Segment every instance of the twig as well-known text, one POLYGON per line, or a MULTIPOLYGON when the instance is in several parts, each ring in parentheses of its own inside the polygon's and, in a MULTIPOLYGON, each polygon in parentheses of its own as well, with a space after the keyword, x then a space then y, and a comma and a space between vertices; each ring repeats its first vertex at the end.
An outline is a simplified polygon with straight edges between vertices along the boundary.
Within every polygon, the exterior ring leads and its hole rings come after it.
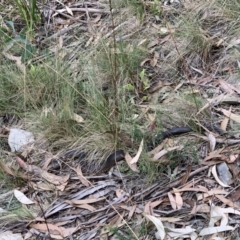
MULTIPOLYGON (((240 143, 240 139, 228 139, 216 138, 216 142, 219 143, 228 144, 226 145, 231 145, 235 144, 240 143)), ((208 137, 207 137, 197 134, 191 133, 193 134, 189 134, 191 135, 202 139, 206 141, 209 141, 208 137)))
MULTIPOLYGON (((86 10, 86 8, 70 8, 71 11, 85 12, 87 11, 91 13, 105 13, 109 14, 110 12, 111 11, 99 9, 89 8, 86 10)), ((68 10, 64 9, 62 10, 66 11, 68 10)), ((56 11, 58 11, 57 9, 56 11)))
POLYGON ((42 43, 45 43, 64 34, 73 29, 83 24, 81 23, 77 23, 75 24, 74 24, 68 27, 69 28, 62 29, 56 33, 47 38, 46 37, 43 41, 42 39, 42 43))
MULTIPOLYGON (((163 190, 161 191, 156 191, 158 192, 152 195, 155 199, 155 197, 160 197, 159 195, 161 195, 161 197, 165 196, 166 196, 168 191, 172 188, 179 186, 181 182, 182 178, 182 175, 181 177, 174 181, 174 182, 167 184, 161 188, 163 188, 163 190)), ((199 168, 196 170, 190 173, 188 178, 190 178, 203 171, 209 168, 209 166, 205 166, 200 168, 199 168)))

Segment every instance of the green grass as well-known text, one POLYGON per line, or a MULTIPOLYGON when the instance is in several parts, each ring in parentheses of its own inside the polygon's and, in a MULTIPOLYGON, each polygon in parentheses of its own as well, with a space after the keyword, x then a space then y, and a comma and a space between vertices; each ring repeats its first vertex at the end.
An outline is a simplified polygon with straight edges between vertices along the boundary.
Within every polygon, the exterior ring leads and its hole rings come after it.
MULTIPOLYGON (((70 67, 68 57, 62 58, 57 53, 53 58, 49 57, 49 49, 38 50, 32 41, 34 34, 34 26, 40 22, 35 1, 30 6, 24 1, 16 0, 18 7, 18 14, 26 27, 17 36, 13 34, 13 19, 9 19, 8 27, 1 30, 1 51, 9 44, 13 43, 10 54, 20 57, 26 65, 26 73, 21 72, 14 62, 1 55, 0 60, 0 115, 7 113, 15 114, 24 119, 24 127, 29 129, 37 135, 44 135, 49 144, 49 148, 53 153, 57 153, 73 146, 81 148, 87 153, 89 161, 104 160, 113 150, 122 148, 134 155, 142 139, 147 143, 164 130, 176 126, 188 125, 198 132, 197 122, 211 119, 210 113, 206 111, 197 116, 197 110, 203 106, 206 102, 202 96, 194 93, 184 94, 185 91, 191 92, 193 88, 183 85, 180 90, 170 93, 167 98, 175 100, 166 104, 155 101, 156 108, 150 107, 148 114, 156 114, 156 128, 152 131, 148 130, 150 124, 139 106, 142 102, 153 104, 151 97, 147 90, 150 84, 158 80, 172 84, 172 90, 179 82, 202 78, 191 67, 198 69, 208 76, 214 73, 212 69, 220 66, 218 73, 222 73, 220 63, 214 61, 223 53, 227 61, 223 64, 235 66, 240 54, 236 46, 228 50, 224 45, 217 46, 218 41, 224 38, 227 44, 230 40, 238 37, 239 27, 239 13, 240 5, 239 1, 227 1, 219 0, 203 3, 196 3, 195 7, 182 12, 172 11, 159 5, 159 1, 149 1, 149 5, 143 1, 129 0, 113 3, 123 8, 130 8, 134 17, 140 18, 142 26, 141 32, 123 42, 117 42, 115 50, 112 39, 101 40, 87 49, 80 49, 79 60, 74 61, 78 68, 78 75, 73 76, 70 67), (144 59, 152 57, 154 51, 159 52, 158 66, 154 68, 147 64, 139 66, 144 59), (160 42, 168 33, 170 36, 169 40, 147 50, 147 43, 157 38, 160 42), (124 140, 119 139, 118 134, 127 135, 135 144, 134 148, 127 146, 124 140), (159 28, 164 27, 171 31, 164 35, 158 30, 151 28, 153 23, 159 28), (83 117, 84 122, 78 122, 73 119, 73 114, 77 114, 83 117), (37 62, 31 60, 39 55, 45 56, 44 60, 37 62), (149 28, 152 32, 151 36, 143 31, 149 28), (147 39, 142 46, 137 45, 143 39, 147 39)), ((145 147, 138 164, 140 171, 140 176, 150 183, 158 179, 161 173, 169 173, 166 165, 157 165, 151 162, 145 147)), ((172 171, 181 163, 185 161, 195 163, 197 156, 197 143, 186 141, 181 151, 170 152, 167 157, 170 161, 169 166, 172 171)), ((8 190, 22 185, 22 179, 15 177, 12 185, 8 183, 8 176, 0 171, 0 181, 8 190)), ((118 235, 119 239, 125 239, 116 229, 112 229, 113 234, 118 235)), ((14 216, 23 216, 32 217, 27 213, 22 215, 14 212, 14 216)), ((131 174, 131 171, 123 167, 123 171, 131 174)), ((223 72, 226 77, 230 73, 223 72)))

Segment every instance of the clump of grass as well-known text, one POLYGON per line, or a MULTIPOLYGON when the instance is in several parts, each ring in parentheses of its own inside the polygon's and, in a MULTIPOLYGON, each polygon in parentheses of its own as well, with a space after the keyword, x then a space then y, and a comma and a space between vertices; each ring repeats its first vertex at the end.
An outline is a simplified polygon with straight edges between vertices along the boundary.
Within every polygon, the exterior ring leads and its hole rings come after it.
POLYGON ((19 13, 23 20, 25 24, 27 34, 30 39, 34 36, 33 35, 35 25, 40 23, 41 19, 39 12, 38 14, 37 1, 35 0, 28 1, 26 0, 14 0, 15 3, 17 7, 19 13))

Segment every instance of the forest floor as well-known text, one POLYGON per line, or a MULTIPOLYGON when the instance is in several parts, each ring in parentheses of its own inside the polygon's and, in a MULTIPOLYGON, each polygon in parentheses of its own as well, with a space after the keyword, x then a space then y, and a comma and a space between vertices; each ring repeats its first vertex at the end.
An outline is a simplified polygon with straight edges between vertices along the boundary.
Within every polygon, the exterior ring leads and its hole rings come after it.
POLYGON ((227 240, 240 238, 240 179, 240 23, 239 19, 240 3, 236 0, 168 0, 164 1, 152 0, 95 0, 89 1, 67 0, 51 0, 44 2, 17 0, 7 0, 8 4, 0 2, 0 39, 1 43, 0 72, 0 239, 103 239, 143 239, 204 239, 227 240), (104 163, 113 158, 112 165, 105 170, 104 163))

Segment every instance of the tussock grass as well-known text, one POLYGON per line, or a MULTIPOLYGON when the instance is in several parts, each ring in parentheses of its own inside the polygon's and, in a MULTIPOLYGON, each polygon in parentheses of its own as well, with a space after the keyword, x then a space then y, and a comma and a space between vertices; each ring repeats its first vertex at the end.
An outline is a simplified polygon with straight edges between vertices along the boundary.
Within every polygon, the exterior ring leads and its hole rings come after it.
MULTIPOLYGON (((218 77, 231 75, 230 71, 222 69, 228 66, 234 66, 232 79, 236 81, 240 72, 237 68, 237 62, 240 56, 238 44, 234 43, 234 39, 239 39, 239 17, 240 5, 238 0, 227 0, 197 1, 187 6, 159 6, 157 1, 150 1, 149 5, 143 1, 127 0, 121 2, 117 1, 113 2, 113 6, 121 8, 122 12, 113 16, 116 26, 121 25, 116 32, 109 35, 105 33, 102 39, 89 46, 89 51, 84 50, 84 54, 76 53, 74 63, 57 55, 52 59, 46 58, 42 61, 28 65, 25 74, 19 71, 15 64, 0 55, 0 114, 13 113, 24 119, 23 127, 45 137, 49 143, 48 149, 55 153, 64 153, 67 149, 78 148, 86 152, 88 162, 93 163, 103 161, 114 150, 122 148, 134 154, 142 138, 149 141, 162 131, 175 126, 183 126, 187 125, 198 131, 198 123, 202 121, 211 121, 212 117, 210 111, 206 111, 199 115, 195 114, 206 102, 201 93, 193 93, 191 88, 182 87, 180 91, 176 91, 169 95, 166 102, 156 94, 155 101, 151 99, 141 80, 140 74, 144 68, 149 84, 159 81, 169 82, 174 86, 181 82, 185 82, 195 80, 204 76, 218 77), (150 124, 138 105, 144 102, 149 108, 148 113, 156 115, 156 128, 150 133, 148 129, 150 124), (155 50, 160 53, 155 69, 148 64, 140 66, 141 61, 152 56, 155 50), (165 42, 150 49, 146 45, 154 39, 162 39, 168 35, 169 39, 165 42), (83 117, 84 122, 78 122, 73 119, 73 114, 77 114, 83 117), (77 66, 78 74, 72 75, 73 65, 77 66), (134 147, 129 147, 124 138, 128 138, 134 147), (124 40, 120 39, 132 32, 135 33, 124 40), (160 28, 164 28, 168 32, 162 33, 160 28), (113 41, 114 36, 116 41, 115 49, 113 41), (116 82, 117 92, 113 89, 116 82), (191 93, 184 94, 185 90, 191 93)), ((170 160, 169 164, 171 171, 185 158, 192 162, 196 161, 197 142, 183 142, 184 148, 180 151, 175 151, 167 156, 170 160)), ((149 160, 145 149, 138 164, 142 175, 146 176, 151 183, 162 173, 168 173, 167 165, 157 166, 149 160)), ((22 214, 13 214, 15 221, 22 214)), ((21 45, 16 48, 17 54, 21 53, 18 48, 25 48, 21 45)), ((103 20, 103 25, 108 25, 110 20, 103 20)), ((7 39, 1 39, 3 46, 7 39)))

